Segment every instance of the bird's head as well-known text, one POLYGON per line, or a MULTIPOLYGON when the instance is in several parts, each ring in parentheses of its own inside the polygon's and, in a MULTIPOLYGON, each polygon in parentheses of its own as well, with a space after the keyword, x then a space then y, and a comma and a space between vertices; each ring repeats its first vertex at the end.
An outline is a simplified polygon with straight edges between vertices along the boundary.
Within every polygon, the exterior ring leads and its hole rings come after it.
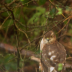
POLYGON ((47 44, 54 43, 56 40, 56 36, 53 31, 48 31, 50 32, 45 33, 40 43, 40 50, 42 50, 45 44, 47 44))
POLYGON ((50 31, 46 33, 43 38, 45 44, 46 43, 52 43, 56 41, 56 36, 53 31, 50 31))

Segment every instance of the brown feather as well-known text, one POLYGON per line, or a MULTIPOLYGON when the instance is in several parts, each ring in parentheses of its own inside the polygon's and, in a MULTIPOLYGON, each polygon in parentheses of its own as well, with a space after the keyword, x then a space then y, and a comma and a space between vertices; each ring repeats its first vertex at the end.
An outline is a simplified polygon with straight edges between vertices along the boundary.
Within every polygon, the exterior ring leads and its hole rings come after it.
MULTIPOLYGON (((42 49, 41 56, 41 62, 44 72, 50 72, 50 68, 50 67, 54 67, 54 70, 52 71, 51 72, 57 72, 55 71, 59 72, 58 69, 58 64, 60 63, 64 64, 65 62, 66 55, 66 51, 63 45, 57 41, 56 41, 56 37, 54 33, 55 32, 50 31, 46 34, 45 34, 44 38, 46 39, 48 36, 48 38, 52 37, 50 36, 53 35, 52 38, 55 38, 55 40, 54 40, 51 42, 49 42, 45 44, 44 45, 42 49)), ((45 41, 45 40, 44 39, 44 41, 45 41)), ((64 66, 64 65, 63 64, 63 66, 64 66)))

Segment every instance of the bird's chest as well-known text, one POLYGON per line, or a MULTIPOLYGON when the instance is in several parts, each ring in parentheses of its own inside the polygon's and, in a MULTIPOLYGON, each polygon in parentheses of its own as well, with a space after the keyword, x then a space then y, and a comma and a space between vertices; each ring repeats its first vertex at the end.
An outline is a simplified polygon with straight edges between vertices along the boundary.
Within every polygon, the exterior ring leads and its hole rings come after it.
POLYGON ((62 48, 61 48, 54 44, 55 45, 50 44, 52 45, 45 45, 42 50, 42 59, 45 55, 45 59, 46 57, 50 59, 48 60, 54 61, 58 62, 56 61, 60 62, 64 62, 63 61, 65 58, 65 53, 62 48))

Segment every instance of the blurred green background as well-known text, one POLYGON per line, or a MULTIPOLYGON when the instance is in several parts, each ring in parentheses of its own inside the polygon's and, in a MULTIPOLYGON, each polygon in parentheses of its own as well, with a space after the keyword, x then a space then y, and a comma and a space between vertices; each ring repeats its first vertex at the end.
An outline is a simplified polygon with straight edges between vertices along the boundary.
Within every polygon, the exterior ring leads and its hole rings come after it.
MULTIPOLYGON (((16 72, 17 70, 18 58, 19 60, 19 69, 20 69, 24 72, 22 69, 23 67, 31 65, 38 64, 34 61, 29 60, 31 59, 24 57, 26 56, 22 56, 20 50, 22 49, 23 51, 23 49, 31 51, 37 54, 39 54, 40 53, 39 48, 40 39, 42 38, 43 33, 44 33, 48 31, 53 30, 56 34, 58 42, 59 41, 65 46, 67 51, 68 55, 67 57, 72 56, 72 1, 70 0, 4 0, 0 1, 0 49, 1 47, 0 54, 0 71, 3 72, 1 71, 5 72, 14 71, 16 72), (2 45, 3 44, 7 44, 19 49, 19 53, 18 51, 15 53, 10 49, 9 48, 7 49, 6 45, 3 48, 2 45), (61 35, 66 34, 63 36, 61 35), (65 45, 69 44, 68 45, 68 46, 65 45), (14 15, 14 20, 13 18, 14 15)), ((70 71, 69 69, 68 71, 70 71)))

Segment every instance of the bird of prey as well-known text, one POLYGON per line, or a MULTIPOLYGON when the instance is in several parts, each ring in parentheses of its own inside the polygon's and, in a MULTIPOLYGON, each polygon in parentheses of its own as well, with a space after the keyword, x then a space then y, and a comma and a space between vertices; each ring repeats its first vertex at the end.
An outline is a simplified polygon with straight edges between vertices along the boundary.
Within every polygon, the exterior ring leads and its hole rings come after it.
POLYGON ((41 59, 41 63, 40 64, 42 71, 43 72, 64 72, 64 66, 66 59, 66 51, 63 45, 56 40, 56 36, 53 31, 50 31, 45 34, 44 35, 40 43, 41 59))

